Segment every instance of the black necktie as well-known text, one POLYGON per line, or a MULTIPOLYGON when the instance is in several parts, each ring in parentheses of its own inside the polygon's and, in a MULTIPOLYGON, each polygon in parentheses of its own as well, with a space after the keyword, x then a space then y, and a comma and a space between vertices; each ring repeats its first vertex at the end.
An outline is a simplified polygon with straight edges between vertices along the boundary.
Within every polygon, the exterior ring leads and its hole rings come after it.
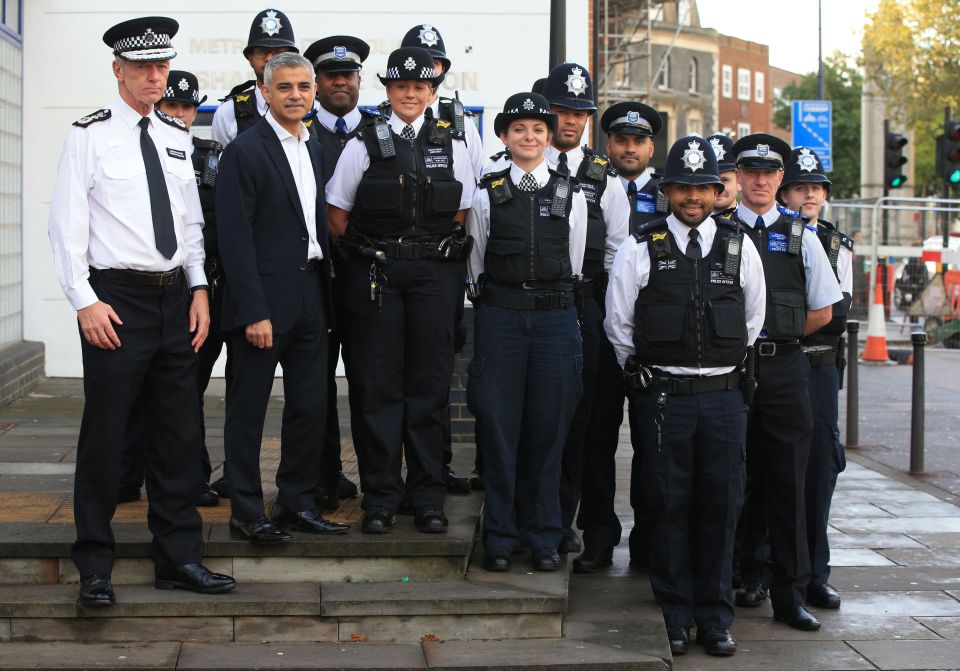
POLYGON ((755 226, 755 229, 759 231, 763 231, 765 227, 765 225, 764 220, 762 216, 758 216, 757 219, 755 226))
POLYGON ((633 180, 628 183, 627 191, 628 199, 630 203, 632 212, 636 210, 636 206, 638 190, 636 184, 633 180))
POLYGON ((345 136, 347 133, 347 129, 345 121, 343 117, 338 117, 335 123, 335 133, 338 135, 345 136))
POLYGON ((165 258, 170 259, 174 256, 177 250, 177 243, 170 201, 164 176, 164 170, 155 146, 147 131, 150 121, 149 117, 143 117, 138 123, 141 129, 140 140, 141 151, 146 171, 155 239, 156 248, 165 258))
POLYGON ((686 256, 691 259, 702 259, 702 250, 699 241, 699 231, 693 228, 688 234, 689 240, 686 250, 686 256))

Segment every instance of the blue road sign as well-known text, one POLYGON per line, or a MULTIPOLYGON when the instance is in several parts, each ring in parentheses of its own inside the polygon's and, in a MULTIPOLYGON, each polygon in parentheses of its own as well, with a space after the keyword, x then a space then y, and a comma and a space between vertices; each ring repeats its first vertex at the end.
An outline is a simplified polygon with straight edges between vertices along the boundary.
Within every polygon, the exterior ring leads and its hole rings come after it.
POLYGON ((792 143, 793 147, 804 146, 816 152, 820 158, 825 171, 830 172, 832 168, 832 101, 792 101, 792 143))

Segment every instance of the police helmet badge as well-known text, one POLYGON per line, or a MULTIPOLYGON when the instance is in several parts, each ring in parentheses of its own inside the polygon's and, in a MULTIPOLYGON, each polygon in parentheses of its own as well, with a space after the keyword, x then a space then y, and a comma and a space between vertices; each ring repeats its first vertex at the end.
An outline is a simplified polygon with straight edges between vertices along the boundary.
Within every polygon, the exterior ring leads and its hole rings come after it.
POLYGON ((636 111, 628 111, 626 118, 628 123, 634 124, 639 123, 640 119, 640 114, 636 111))
POLYGON ((583 76, 583 70, 576 66, 571 69, 571 74, 567 76, 566 82, 567 91, 577 96, 581 95, 585 95, 587 87, 586 79, 583 76))
POLYGON ((423 24, 418 36, 421 44, 427 47, 431 47, 437 45, 439 37, 431 25, 427 24, 423 24))
POLYGON ((417 64, 413 57, 408 57, 403 64, 406 70, 414 70, 417 64))
POLYGON ((800 168, 802 170, 812 173, 817 167, 817 160, 814 154, 809 149, 804 147, 800 151, 798 157, 797 164, 800 168))
POLYGON ((723 146, 718 138, 713 138, 709 141, 715 153, 718 162, 723 160, 726 152, 723 146))
POLYGON ((188 82, 185 78, 181 78, 178 84, 178 88, 182 91, 187 91, 190 87, 188 82))
POLYGON ((762 157, 768 157, 770 150, 770 146, 767 144, 758 144, 756 147, 757 156, 762 157))
POLYGON ((278 34, 283 26, 280 21, 275 10, 268 10, 262 18, 260 23, 260 27, 263 33, 269 36, 272 36, 278 34))
POLYGON ((697 141, 693 140, 687 144, 688 149, 684 150, 683 161, 686 168, 693 172, 703 168, 706 159, 703 151, 697 141))
POLYGON ((335 46, 333 51, 335 59, 341 60, 347 58, 347 51, 346 47, 342 46, 335 46))
POLYGON ((529 98, 528 98, 524 100, 523 105, 522 105, 524 110, 530 111, 530 110, 534 109, 534 105, 533 101, 529 98))

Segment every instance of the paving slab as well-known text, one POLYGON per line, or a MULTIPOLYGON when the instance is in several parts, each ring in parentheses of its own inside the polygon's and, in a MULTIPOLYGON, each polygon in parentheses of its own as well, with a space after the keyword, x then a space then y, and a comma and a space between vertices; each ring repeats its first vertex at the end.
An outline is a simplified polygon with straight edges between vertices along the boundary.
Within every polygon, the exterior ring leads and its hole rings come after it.
POLYGON ((9 618, 0 619, 0 642, 9 642, 11 639, 11 623, 9 618))
POLYGON ((888 512, 874 502, 864 502, 842 503, 837 504, 831 503, 831 511, 835 516, 844 517, 867 517, 871 518, 882 517, 893 517, 894 515, 888 512))
POLYGON ((227 642, 233 639, 233 623, 231 617, 208 617, 204 618, 184 617, 99 617, 93 618, 84 617, 80 618, 11 618, 11 637, 13 641, 53 642, 68 641, 99 643, 103 642, 168 641, 177 642, 189 640, 220 641, 227 642))
POLYGON ((850 645, 881 670, 946 669, 955 669, 960 663, 960 641, 951 640, 941 641, 851 641, 850 645))
POLYGON ((876 505, 885 511, 895 516, 904 518, 921 517, 960 517, 960 508, 952 503, 944 501, 929 502, 891 503, 877 501, 876 505))
MULTIPOLYGON (((54 524, 34 522, 30 523, 2 522, 0 526, 0 557, 69 557, 71 546, 76 537, 76 531, 73 524, 54 524)), ((116 544, 116 555, 122 557, 149 556, 152 535, 147 527, 142 524, 117 523, 112 525, 116 544)))
POLYGON ((943 592, 921 591, 873 591, 871 592, 850 592, 844 595, 842 609, 843 614, 860 615, 870 615, 875 617, 896 616, 960 616, 960 601, 943 592))
POLYGON ((465 566, 463 556, 449 555, 445 556, 402 556, 290 557, 236 557, 232 559, 211 557, 204 560, 207 565, 218 559, 232 564, 232 573, 228 571, 238 582, 275 582, 279 580, 290 582, 394 582, 407 578, 411 580, 450 580, 462 578, 465 566))
POLYGON ((960 548, 960 532, 946 533, 909 533, 908 535, 915 540, 925 546, 931 548, 960 548))
POLYGON ((625 652, 611 647, 596 645, 574 640, 556 641, 510 641, 424 642, 423 651, 429 668, 443 669, 482 670, 493 668, 503 671, 547 667, 554 671, 592 671, 596 669, 651 671, 666 671, 669 667, 662 659, 625 652))
POLYGON ((910 567, 960 567, 960 549, 953 549, 939 548, 934 550, 925 548, 920 549, 910 548, 886 549, 881 551, 882 554, 899 565, 910 567))
MULTIPOLYGON (((893 489, 886 487, 880 488, 876 487, 871 488, 855 489, 837 489, 832 500, 833 504, 858 503, 876 501, 880 503, 934 503, 941 500, 931 494, 917 489, 905 489, 901 488, 893 489)), ((842 483, 845 475, 840 474, 842 483)))
MULTIPOLYGON (((155 569, 154 562, 150 559, 133 557, 129 558, 119 557, 114 562, 112 574, 112 581, 115 587, 122 585, 133 585, 152 584, 155 576, 155 569)), ((57 560, 59 565, 59 582, 66 584, 79 584, 80 579, 78 571, 71 559, 62 558, 57 560)), ((203 564, 211 571, 233 575, 233 562, 226 558, 211 557, 203 559, 203 564)), ((121 590, 117 589, 118 596, 121 590)))
POLYGON ((291 642, 318 641, 335 642, 339 640, 339 624, 337 618, 328 618, 305 616, 292 617, 288 616, 239 616, 234 618, 234 642, 291 642))
POLYGON ((838 549, 870 549, 899 548, 921 548, 927 545, 906 534, 886 533, 853 533, 849 534, 837 531, 829 534, 829 542, 831 551, 838 549))
POLYGON ((864 518, 832 517, 830 523, 834 527, 841 531, 848 533, 873 532, 899 533, 960 532, 960 517, 933 517, 899 518, 882 517, 864 518))
POLYGON ((77 613, 77 601, 78 595, 76 586, 50 585, 0 585, 0 617, 74 617, 77 613))
POLYGON ((772 671, 826 671, 871 670, 875 668, 869 661, 842 641, 750 641, 738 646, 738 651, 733 658, 712 657, 705 654, 699 646, 692 644, 690 654, 674 658, 672 671, 710 671, 715 669, 726 671, 772 671))
POLYGON ((906 616, 898 617, 878 617, 871 615, 861 615, 845 612, 845 605, 838 612, 811 608, 811 612, 821 621, 822 628, 815 632, 798 631, 770 618, 746 618, 738 617, 730 631, 739 642, 758 641, 864 640, 937 639, 938 635, 914 619, 906 616))
POLYGON ((327 643, 203 644, 184 643, 177 666, 177 670, 215 671, 222 670, 239 671, 249 669, 275 669, 285 671, 313 671, 317 669, 368 669, 372 671, 426 668, 426 664, 420 643, 379 644, 375 643, 327 643))
POLYGON ((70 669, 121 668, 145 671, 176 669, 180 643, 140 643, 90 645, 70 642, 35 644, 15 642, 0 644, 0 669, 7 671, 22 671, 44 669, 70 669))
POLYGON ((13 447, 5 446, 0 448, 0 461, 7 463, 21 462, 34 463, 57 463, 64 462, 67 456, 75 450, 65 447, 55 447, 51 446, 39 447, 13 447))
POLYGON ((2 461, 3 454, 0 454, 0 476, 41 475, 73 475, 75 470, 75 464, 69 463, 16 462, 12 462, 2 461))
POLYGON ((546 638, 559 639, 562 635, 562 615, 558 613, 530 614, 508 614, 501 613, 493 615, 482 614, 474 615, 374 616, 340 617, 339 636, 340 641, 352 641, 359 637, 365 641, 388 642, 414 641, 426 638, 434 640, 466 640, 546 638))
POLYGON ((832 569, 829 583, 841 592, 856 591, 898 591, 941 590, 947 588, 960 588, 960 572, 952 568, 909 568, 896 566, 891 568, 881 567, 872 568, 854 567, 839 567, 832 569))
POLYGON ((882 554, 870 549, 855 549, 835 548, 831 545, 830 562, 831 567, 854 566, 892 566, 897 563, 882 554))
POLYGON ((627 619, 617 622, 571 621, 568 617, 563 626, 563 638, 576 640, 626 651, 638 652, 651 657, 669 660, 671 655, 664 626, 655 626, 649 621, 632 621, 627 619))
POLYGON ((917 617, 916 621, 934 632, 939 636, 946 639, 956 640, 960 640, 960 617, 917 617))
POLYGON ((59 582, 59 560, 55 558, 0 558, 0 585, 7 585, 50 584, 59 582))

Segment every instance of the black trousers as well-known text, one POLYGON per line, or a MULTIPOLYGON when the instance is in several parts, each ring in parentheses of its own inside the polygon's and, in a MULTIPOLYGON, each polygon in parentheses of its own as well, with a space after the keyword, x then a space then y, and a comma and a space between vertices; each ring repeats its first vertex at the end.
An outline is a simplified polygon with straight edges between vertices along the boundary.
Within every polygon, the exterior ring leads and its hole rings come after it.
POLYGON ((77 536, 71 554, 81 576, 112 573, 115 542, 111 527, 121 475, 123 452, 128 441, 128 423, 135 400, 141 398, 146 432, 151 437, 145 444, 146 484, 149 507, 148 525, 153 535, 152 556, 158 567, 200 562, 202 547, 202 521, 194 505, 200 485, 200 428, 196 365, 198 359, 190 346, 189 319, 189 290, 183 275, 169 287, 151 287, 129 284, 93 273, 89 282, 100 300, 112 306, 124 324, 116 328, 122 347, 112 351, 95 348, 81 338, 84 373, 85 404, 79 438, 74 488, 74 501, 77 536))
POLYGON ((265 515, 259 460, 265 415, 278 363, 283 367, 284 403, 281 433, 281 460, 276 476, 279 504, 287 510, 300 512, 313 508, 320 467, 320 456, 327 413, 327 323, 319 275, 314 271, 303 274, 304 291, 300 317, 289 331, 273 334, 273 347, 259 350, 248 342, 243 329, 227 333, 233 347, 232 386, 228 396, 225 426, 226 474, 230 487, 232 514, 238 520, 248 521, 265 515))
POLYGON ((742 502, 745 473, 746 408, 741 390, 735 389, 666 397, 659 445, 656 423, 658 392, 652 391, 639 395, 631 405, 634 450, 643 460, 642 489, 651 518, 650 545, 650 574, 652 588, 668 625, 731 627, 734 617, 731 583, 735 528, 742 502))
POLYGON ((803 603, 810 576, 810 560, 807 541, 804 489, 812 434, 812 416, 808 386, 810 369, 806 354, 797 352, 775 357, 757 357, 757 389, 748 419, 747 442, 748 487, 741 522, 741 573, 745 584, 765 582, 764 543, 768 537, 770 548, 770 592, 774 609, 787 609, 803 603))
POLYGON ((830 573, 830 551, 827 531, 831 503, 838 476, 846 467, 844 449, 839 440, 838 409, 839 375, 837 367, 832 364, 811 368, 809 390, 813 416, 813 437, 807 471, 805 492, 807 535, 811 566, 811 584, 822 585, 828 582, 830 573))
MULTIPOLYGON (((332 490, 336 487, 342 467, 341 454, 341 438, 338 405, 338 395, 336 377, 336 371, 340 356, 342 342, 346 339, 343 324, 338 324, 336 329, 331 332, 328 337, 327 386, 327 403, 326 426, 321 451, 320 476, 319 485, 332 490)), ((331 286, 335 314, 342 314, 343 282, 334 277, 331 286)), ((342 262, 338 254, 334 254, 334 273, 339 275, 342 262)), ((346 347, 343 354, 346 360, 346 347)))
POLYGON ((444 504, 446 490, 443 478, 444 425, 453 366, 454 318, 461 264, 438 261, 388 260, 382 271, 386 279, 378 299, 370 300, 370 262, 352 258, 344 264, 346 282, 342 317, 350 340, 347 370, 353 435, 358 445, 364 510, 380 508, 396 512, 405 491, 415 507, 444 504), (406 485, 401 472, 404 456, 407 467, 406 485))
POLYGON ((564 450, 561 472, 560 495, 562 526, 570 529, 576 514, 578 527, 583 531, 584 544, 589 547, 613 547, 620 542, 622 527, 615 512, 616 470, 615 459, 620 429, 623 419, 624 393, 621 371, 614 351, 603 329, 604 310, 602 305, 595 297, 584 297, 582 305, 583 371, 583 395, 577 407, 564 450))
MULTIPOLYGON (((459 294, 456 301, 454 319, 454 354, 460 353, 466 343, 467 337, 467 330, 464 323, 464 304, 466 292, 466 263, 460 263, 460 277, 458 277, 459 294)), ((447 408, 445 416, 444 435, 443 468, 445 473, 450 470, 453 457, 452 444, 452 425, 451 408, 448 394, 447 408)), ((475 454, 478 460, 479 456, 478 449, 475 454)))

